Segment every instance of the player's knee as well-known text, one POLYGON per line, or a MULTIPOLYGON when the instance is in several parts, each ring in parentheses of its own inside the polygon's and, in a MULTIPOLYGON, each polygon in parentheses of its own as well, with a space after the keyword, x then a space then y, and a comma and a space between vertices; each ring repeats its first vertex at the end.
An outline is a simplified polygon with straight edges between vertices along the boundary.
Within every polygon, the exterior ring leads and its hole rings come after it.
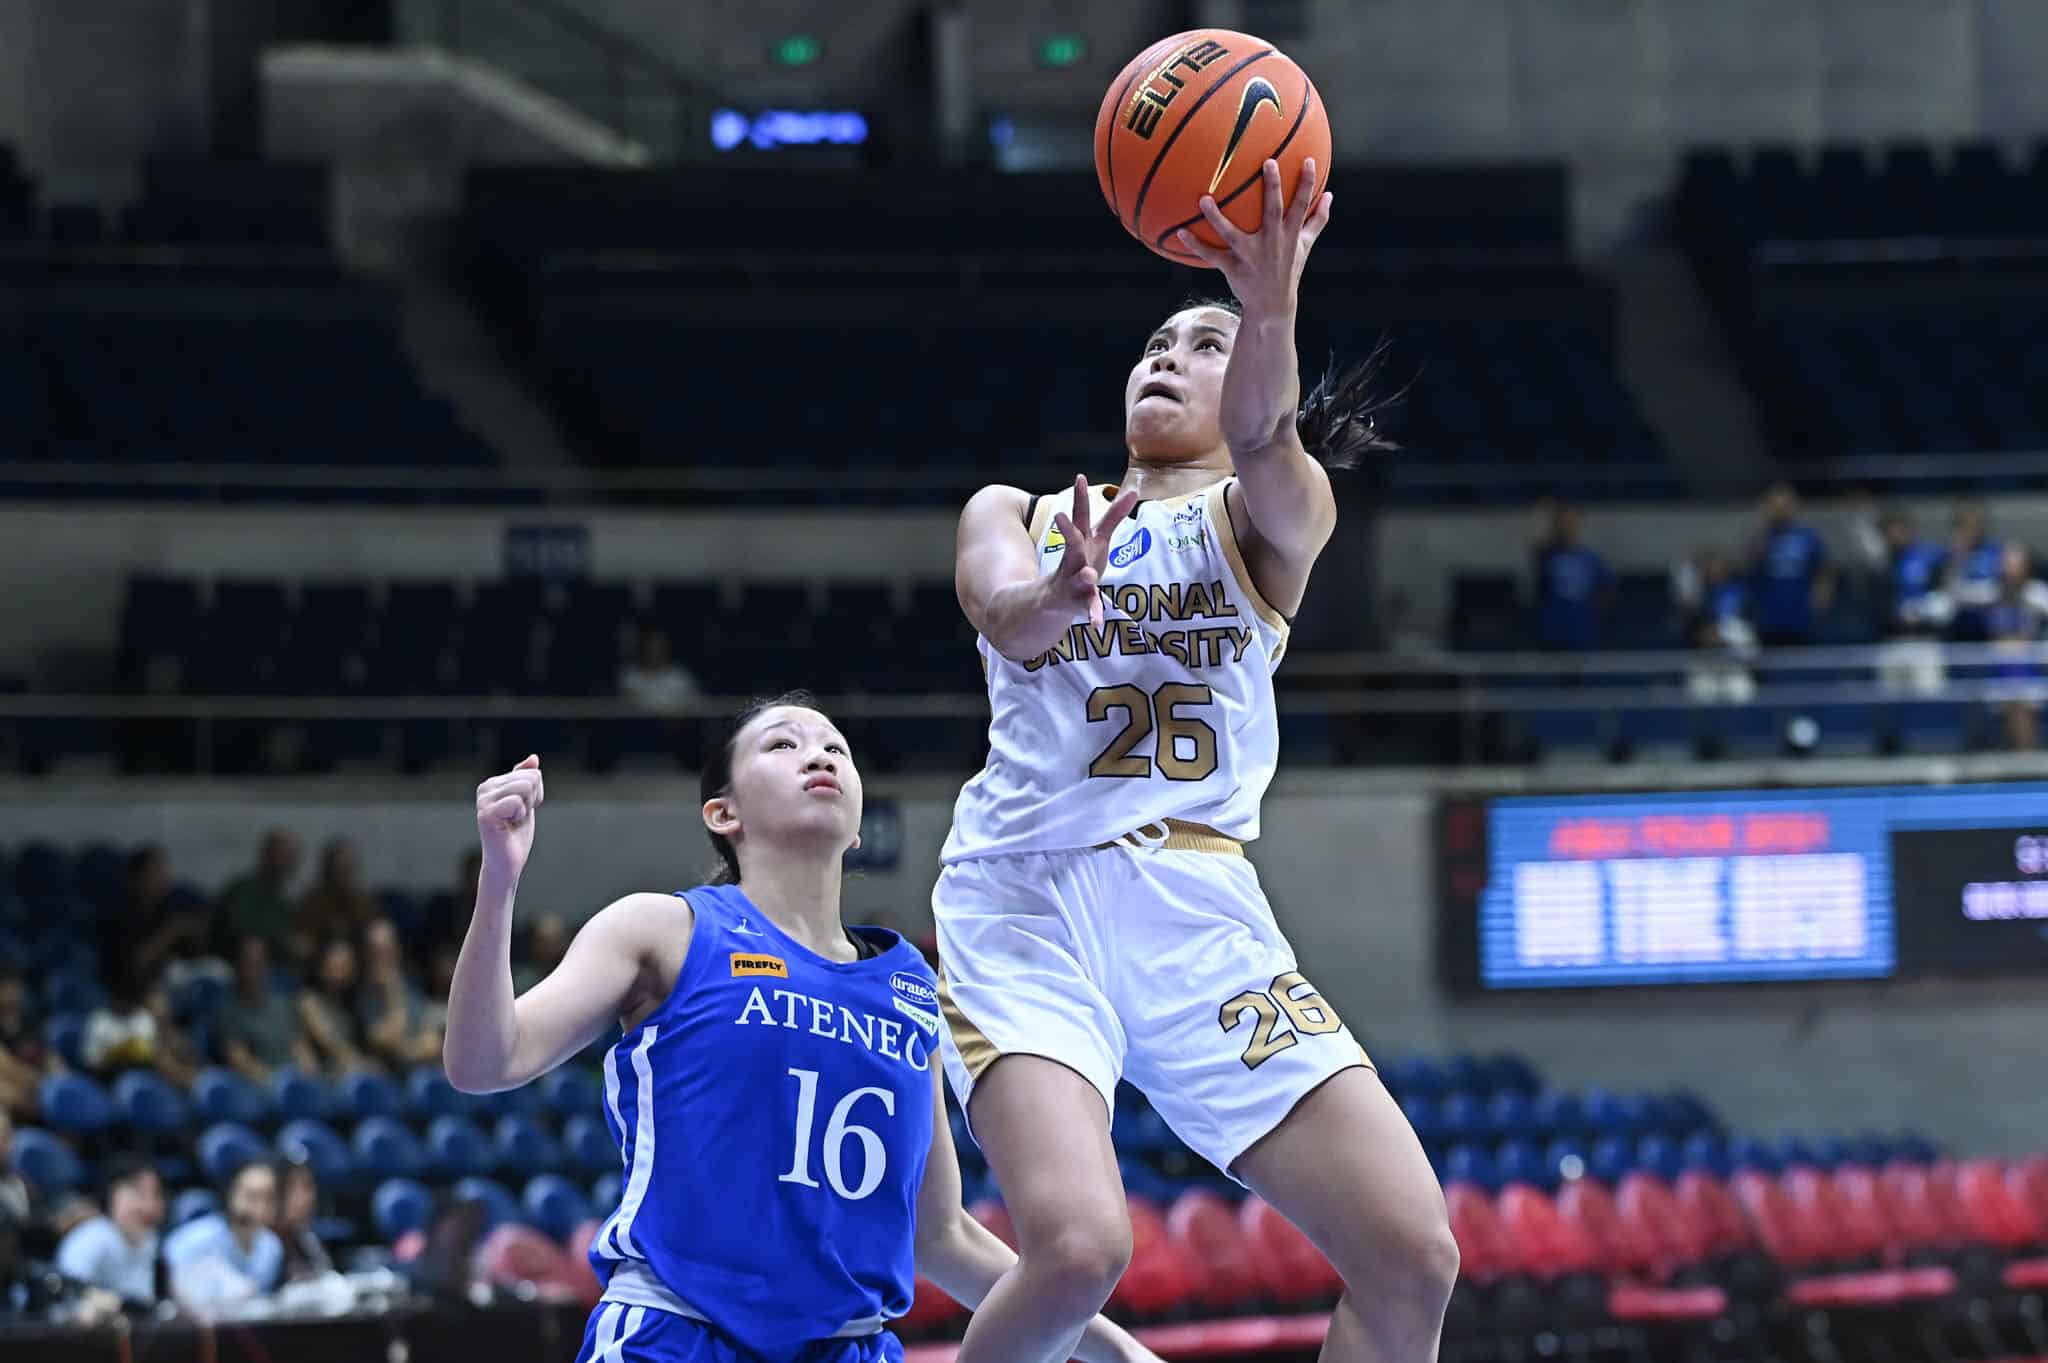
POLYGON ((1133 1251, 1132 1232, 1123 1218, 1103 1218, 1097 1221, 1064 1226, 1039 1245, 1022 1247, 1022 1260, 1034 1284, 1034 1297, 1049 1313, 1081 1319, 1094 1314, 1108 1298, 1128 1265, 1133 1251))
POLYGON ((1446 1217, 1426 1214, 1402 1219, 1390 1228, 1378 1255, 1374 1280, 1383 1287, 1390 1281, 1402 1284, 1402 1295, 1415 1302, 1428 1302, 1439 1308, 1450 1296, 1460 1269, 1460 1252, 1446 1217))

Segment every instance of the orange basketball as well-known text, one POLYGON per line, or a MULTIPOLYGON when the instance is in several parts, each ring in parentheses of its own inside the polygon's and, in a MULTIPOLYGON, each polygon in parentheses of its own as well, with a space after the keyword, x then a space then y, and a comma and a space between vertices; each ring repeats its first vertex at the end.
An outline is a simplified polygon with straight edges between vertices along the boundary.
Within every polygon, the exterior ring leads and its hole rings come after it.
POLYGON ((1157 253, 1184 264, 1202 263, 1180 247, 1174 233, 1184 226, 1207 245, 1223 245, 1199 212, 1200 197, 1211 193, 1231 223, 1255 231, 1265 214, 1260 169, 1269 157, 1280 164, 1284 202, 1291 203, 1305 158, 1316 160, 1319 189, 1328 183, 1332 147, 1326 109, 1304 71, 1270 44, 1248 34, 1204 28, 1166 38, 1144 50, 1119 73, 1105 95, 1095 127, 1094 152, 1101 192, 1128 232, 1157 253))

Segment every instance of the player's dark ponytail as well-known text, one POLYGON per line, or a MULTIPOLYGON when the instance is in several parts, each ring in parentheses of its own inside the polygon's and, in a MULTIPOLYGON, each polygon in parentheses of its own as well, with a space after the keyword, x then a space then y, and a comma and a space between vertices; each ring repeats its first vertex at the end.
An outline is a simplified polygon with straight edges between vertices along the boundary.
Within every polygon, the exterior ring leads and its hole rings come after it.
MULTIPOLYGON (((1381 397, 1375 393, 1387 357, 1388 343, 1383 339, 1364 359, 1339 371, 1332 360, 1319 380, 1308 391, 1297 416, 1297 432, 1307 452, 1327 469, 1355 468, 1367 454, 1397 449, 1397 444, 1378 432, 1376 415, 1399 400, 1399 393, 1381 397)), ((1214 307, 1242 318, 1242 304, 1234 298, 1193 298, 1181 308, 1214 307)))
MULTIPOLYGON (((773 697, 753 700, 734 717, 719 743, 713 747, 700 778, 700 805, 730 794, 737 741, 742 733, 754 719, 769 709, 788 706, 816 709, 816 698, 810 691, 797 689, 773 697)), ((706 877, 706 884, 739 884, 741 875, 737 853, 729 838, 707 829, 707 834, 718 859, 706 877)))

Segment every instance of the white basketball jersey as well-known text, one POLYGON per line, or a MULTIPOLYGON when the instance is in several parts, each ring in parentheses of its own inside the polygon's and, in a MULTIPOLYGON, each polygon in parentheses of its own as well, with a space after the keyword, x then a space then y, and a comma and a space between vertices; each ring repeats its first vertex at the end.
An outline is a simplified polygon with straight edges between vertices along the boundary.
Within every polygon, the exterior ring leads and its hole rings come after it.
MULTIPOLYGON (((1048 653, 1023 663, 1011 662, 979 638, 992 712, 987 765, 962 789, 941 859, 947 863, 989 855, 1095 846, 1172 819, 1203 825, 1240 842, 1257 837, 1259 807, 1276 765, 1278 740, 1272 677, 1288 638, 1288 623, 1254 588, 1231 524, 1226 498, 1239 495, 1233 478, 1187 498, 1141 503, 1118 529, 1100 585, 1105 623, 1092 627, 1084 610, 1048 653)), ((1038 499, 1030 523, 1043 574, 1055 571, 1065 548, 1053 512, 1071 509, 1072 491, 1038 499)), ((1098 516, 1117 489, 1095 489, 1098 516)))

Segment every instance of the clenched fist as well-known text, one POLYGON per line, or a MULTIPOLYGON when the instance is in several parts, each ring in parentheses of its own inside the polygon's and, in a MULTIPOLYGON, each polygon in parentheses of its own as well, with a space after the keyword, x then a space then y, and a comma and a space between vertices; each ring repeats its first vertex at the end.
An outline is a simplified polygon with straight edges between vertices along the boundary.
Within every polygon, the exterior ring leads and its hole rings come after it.
POLYGON ((482 782, 477 788, 476 815, 483 857, 487 868, 516 875, 522 871, 532 849, 537 811, 545 796, 539 756, 531 754, 510 771, 482 782))

